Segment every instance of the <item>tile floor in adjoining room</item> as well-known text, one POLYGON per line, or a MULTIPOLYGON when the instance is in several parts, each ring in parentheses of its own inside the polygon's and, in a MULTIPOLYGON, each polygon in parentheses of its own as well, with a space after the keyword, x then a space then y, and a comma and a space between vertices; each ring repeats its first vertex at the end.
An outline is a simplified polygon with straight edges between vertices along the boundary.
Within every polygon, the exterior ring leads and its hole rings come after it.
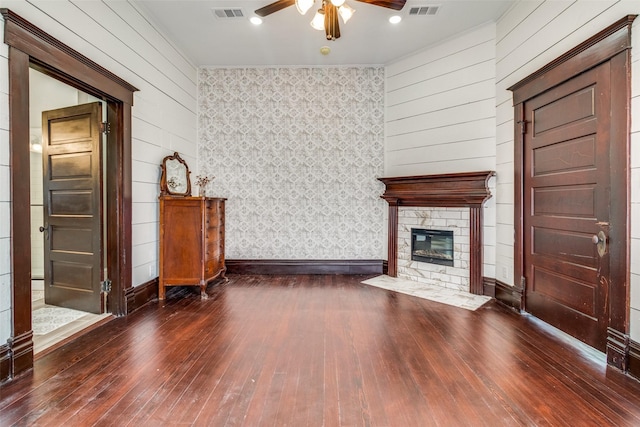
POLYGON ((111 313, 96 314, 81 312, 48 305, 44 303, 44 290, 42 281, 34 281, 32 285, 32 321, 34 333, 33 337, 34 347, 34 355, 46 350, 58 343, 99 322, 111 316, 111 313))

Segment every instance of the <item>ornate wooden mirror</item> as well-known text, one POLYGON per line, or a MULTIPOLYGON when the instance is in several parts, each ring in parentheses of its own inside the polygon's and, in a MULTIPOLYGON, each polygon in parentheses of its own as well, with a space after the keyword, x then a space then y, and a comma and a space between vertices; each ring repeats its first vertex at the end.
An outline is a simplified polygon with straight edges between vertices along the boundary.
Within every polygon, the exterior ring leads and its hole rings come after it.
POLYGON ((163 160, 162 165, 162 172, 160 184, 161 188, 161 195, 184 196, 191 196, 191 192, 190 171, 185 161, 179 156, 178 152, 174 152, 174 154, 170 156, 166 156, 163 160))

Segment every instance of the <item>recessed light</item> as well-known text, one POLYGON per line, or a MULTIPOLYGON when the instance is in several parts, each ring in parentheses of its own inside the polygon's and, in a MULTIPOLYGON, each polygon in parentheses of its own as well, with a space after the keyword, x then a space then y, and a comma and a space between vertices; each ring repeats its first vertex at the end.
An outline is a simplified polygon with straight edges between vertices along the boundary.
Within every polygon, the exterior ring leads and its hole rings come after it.
POLYGON ((250 18, 250 22, 254 25, 261 25, 263 21, 262 20, 261 18, 255 16, 250 18))
POLYGON ((402 21, 402 17, 398 15, 394 15, 389 18, 389 22, 393 24, 397 24, 402 21))

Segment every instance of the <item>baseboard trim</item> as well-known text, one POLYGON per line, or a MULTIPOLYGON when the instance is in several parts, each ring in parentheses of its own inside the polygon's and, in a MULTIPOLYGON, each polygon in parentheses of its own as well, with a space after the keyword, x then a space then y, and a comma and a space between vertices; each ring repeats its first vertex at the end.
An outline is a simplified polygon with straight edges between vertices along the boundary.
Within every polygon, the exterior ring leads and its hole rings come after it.
POLYGON ((137 286, 125 289, 126 314, 129 314, 151 301, 152 301, 158 298, 158 292, 159 280, 156 276, 156 278, 137 286))
POLYGON ((485 296, 489 296, 493 298, 495 298, 496 280, 495 278, 483 277, 482 281, 483 285, 483 295, 485 296))
POLYGON ((628 370, 630 354, 630 339, 628 335, 615 329, 609 327, 607 328, 606 351, 607 363, 625 372, 628 370))
POLYGON ((4 383, 8 381, 12 378, 11 373, 12 358, 11 357, 11 349, 8 344, 0 345, 0 384, 4 383))
POLYGON ((632 340, 629 340, 629 349, 628 356, 627 371, 629 375, 639 380, 640 380, 640 343, 636 342, 632 340))
POLYGON ((383 260, 280 260, 258 259, 249 260, 235 259, 225 260, 228 274, 266 274, 270 275, 279 274, 344 274, 348 275, 371 274, 382 274, 383 270, 383 260))
POLYGON ((498 280, 495 280, 494 296, 497 301, 510 308, 514 309, 519 312, 524 310, 524 301, 523 303, 524 294, 523 289, 519 287, 509 285, 498 280))
POLYGON ((15 378, 33 369, 34 354, 33 339, 33 331, 29 329, 29 331, 14 337, 11 343, 7 343, 10 345, 11 361, 11 377, 15 378))

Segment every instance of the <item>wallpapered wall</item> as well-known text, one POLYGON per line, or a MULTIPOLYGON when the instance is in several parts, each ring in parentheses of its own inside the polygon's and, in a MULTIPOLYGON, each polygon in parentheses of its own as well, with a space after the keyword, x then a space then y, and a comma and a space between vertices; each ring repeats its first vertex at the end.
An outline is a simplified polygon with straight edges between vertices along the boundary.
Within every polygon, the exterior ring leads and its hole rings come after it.
POLYGON ((387 259, 384 250, 384 214, 387 205, 380 197, 385 187, 376 179, 383 174, 384 100, 384 68, 295 68, 233 69, 201 68, 199 72, 199 174, 214 175, 215 179, 207 188, 207 195, 227 197, 226 236, 226 257, 233 259, 387 259))

